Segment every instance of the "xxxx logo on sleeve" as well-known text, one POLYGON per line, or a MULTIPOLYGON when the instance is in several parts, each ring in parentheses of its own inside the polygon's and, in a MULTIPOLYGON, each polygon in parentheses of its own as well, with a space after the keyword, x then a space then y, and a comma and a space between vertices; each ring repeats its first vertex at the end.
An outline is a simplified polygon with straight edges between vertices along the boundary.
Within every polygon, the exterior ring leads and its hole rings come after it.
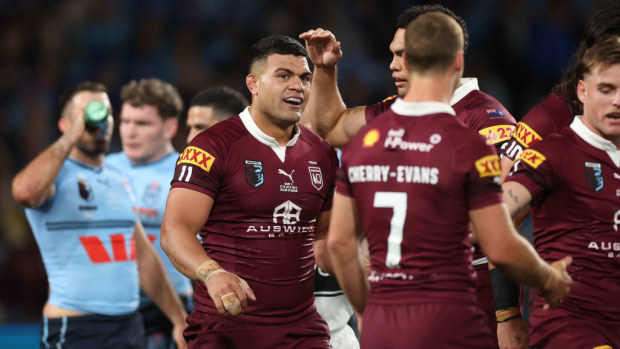
POLYGON ((481 178, 484 177, 495 176, 499 176, 501 173, 500 161, 498 155, 487 155, 475 161, 475 166, 481 178))
POLYGON ((208 172, 209 172, 216 158, 204 150, 193 146, 188 146, 181 154, 177 162, 177 166, 182 163, 187 163, 195 165, 199 167, 208 172))
POLYGON ((537 142, 543 138, 527 125, 524 123, 519 122, 514 133, 514 138, 525 147, 528 147, 537 142))
POLYGON ((531 167, 536 169, 538 166, 546 160, 546 157, 537 151, 532 149, 525 149, 521 154, 517 160, 521 160, 531 166, 531 167))

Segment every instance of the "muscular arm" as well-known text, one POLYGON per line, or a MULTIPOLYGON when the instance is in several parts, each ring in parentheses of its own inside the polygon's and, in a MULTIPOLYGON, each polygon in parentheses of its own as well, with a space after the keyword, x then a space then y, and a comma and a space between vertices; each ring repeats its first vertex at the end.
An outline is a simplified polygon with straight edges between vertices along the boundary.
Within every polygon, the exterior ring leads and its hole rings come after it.
POLYGON ((337 81, 337 69, 336 65, 342 56, 339 43, 331 32, 320 29, 311 30, 301 34, 300 38, 305 40, 309 56, 315 66, 310 97, 303 116, 310 122, 315 132, 327 140, 335 147, 341 147, 366 124, 364 107, 359 107, 347 109, 338 90, 337 81))
POLYGON ((328 229, 330 224, 331 210, 321 213, 317 220, 315 231, 314 251, 315 263, 324 271, 330 274, 333 274, 333 267, 327 246, 327 239, 328 229))
POLYGON ((365 269, 362 257, 359 253, 359 248, 358 243, 361 230, 359 226, 359 220, 357 216, 356 204, 352 198, 336 193, 334 199, 334 206, 332 210, 332 217, 327 240, 328 249, 331 256, 334 272, 340 285, 354 309, 358 313, 363 313, 369 288, 367 281, 365 269))
MULTIPOLYGON (((489 259, 503 274, 520 283, 541 289, 550 306, 555 308, 567 293, 571 280, 564 270, 570 262, 570 258, 557 261, 550 265, 540 258, 529 242, 518 234, 510 220, 508 213, 508 209, 505 204, 497 204, 470 211, 470 219, 477 234, 478 242, 489 259)), ((529 205, 529 200, 521 201, 521 206, 529 205)), ((512 217, 518 217, 516 209, 512 217)))
POLYGON ((162 311, 174 325, 174 337, 178 347, 183 348, 187 347, 181 333, 185 327, 185 319, 187 314, 178 295, 172 285, 159 255, 151 244, 141 223, 137 222, 134 228, 134 237, 136 245, 137 260, 141 287, 144 291, 162 311))
POLYGON ((55 194, 55 187, 54 182, 64 162, 84 131, 84 123, 83 118, 77 118, 69 128, 67 120, 61 120, 60 122, 65 124, 67 131, 58 140, 48 147, 15 176, 12 183, 12 194, 15 200, 25 207, 37 207, 53 197, 55 194))
POLYGON ((210 258, 203 249, 196 236, 208 218, 214 203, 213 199, 206 195, 189 189, 181 188, 172 188, 168 197, 161 230, 161 245, 175 267, 188 278, 205 283, 206 287, 220 314, 224 315, 227 311, 232 315, 238 315, 227 309, 226 310, 221 298, 225 295, 234 292, 239 300, 243 309, 247 306, 247 299, 256 300, 252 291, 244 280, 233 274, 226 271, 220 267, 218 263, 210 258))

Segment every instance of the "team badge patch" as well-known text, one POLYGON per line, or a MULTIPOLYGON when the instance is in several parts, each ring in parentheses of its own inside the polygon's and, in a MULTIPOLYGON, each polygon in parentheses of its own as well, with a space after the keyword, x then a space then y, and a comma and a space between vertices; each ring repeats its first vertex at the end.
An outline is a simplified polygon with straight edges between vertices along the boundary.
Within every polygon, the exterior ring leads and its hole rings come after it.
POLYGON ((158 182, 151 182, 150 184, 146 186, 143 195, 142 199, 145 204, 152 206, 158 203, 159 201, 160 196, 162 187, 161 186, 158 182))
POLYGON ((376 129, 370 129, 366 134, 363 139, 363 147, 373 147, 380 137, 380 132, 376 129))
POLYGON ((486 177, 495 176, 499 176, 501 173, 500 161, 498 155, 487 155, 475 161, 475 166, 481 178, 486 177))
POLYGON ((323 186, 323 180, 322 173, 320 167, 308 167, 308 168, 310 175, 312 185, 318 190, 321 190, 323 186))
POLYGON ((501 118, 505 117, 505 113, 502 110, 498 109, 486 109, 486 113, 488 114, 489 118, 501 118))
POLYGON ((257 188, 263 184, 264 184, 264 173, 262 161, 245 160, 245 173, 246 183, 252 187, 257 188))
POLYGON ((543 138, 539 135, 532 129, 527 125, 523 123, 519 122, 514 133, 514 136, 521 145, 528 147, 537 142, 543 138))
POLYGON ((93 201, 94 197, 94 195, 92 187, 87 179, 83 178, 78 178, 78 184, 79 194, 82 199, 88 202, 89 202, 93 201))
POLYGON ((535 168, 535 169, 546 160, 546 157, 537 151, 532 149, 525 149, 521 154, 517 160, 522 160, 533 168, 535 168))
POLYGON ((181 163, 187 163, 195 165, 199 167, 208 172, 209 172, 216 158, 204 150, 193 146, 188 146, 180 155, 176 165, 178 165, 181 163))
POLYGON ((596 192, 600 191, 604 187, 604 183, 602 173, 602 168, 600 163, 585 162, 585 177, 586 185, 591 189, 596 192))

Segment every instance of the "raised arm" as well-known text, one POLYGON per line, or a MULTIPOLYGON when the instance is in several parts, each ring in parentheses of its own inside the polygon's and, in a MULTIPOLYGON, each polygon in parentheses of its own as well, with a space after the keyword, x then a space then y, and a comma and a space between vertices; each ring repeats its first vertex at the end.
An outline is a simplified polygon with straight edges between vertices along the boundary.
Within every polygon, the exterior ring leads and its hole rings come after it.
POLYGON ((241 313, 226 307, 221 298, 234 292, 242 308, 247 307, 247 299, 256 300, 252 291, 245 281, 234 274, 227 272, 215 261, 208 256, 202 247, 196 236, 208 218, 214 201, 208 196, 195 191, 183 188, 172 188, 169 194, 161 229, 161 245, 175 267, 188 278, 205 283, 210 297, 214 302, 220 314, 224 315, 228 311, 232 316, 241 313))
MULTIPOLYGON (((566 272, 566 267, 571 261, 569 256, 550 265, 540 258, 529 242, 518 234, 509 218, 508 209, 505 204, 496 204, 482 208, 470 211, 470 218, 477 235, 478 242, 485 254, 498 270, 515 281, 533 287, 541 289, 544 297, 547 301, 546 308, 552 308, 558 305, 569 291, 569 286, 572 281, 566 272)), ((520 200, 520 206, 524 207, 529 204, 529 200, 520 200)), ((514 217, 518 217, 519 210, 514 209, 514 217)))
POLYGON ((365 107, 359 107, 347 109, 338 90, 337 81, 337 62, 342 58, 342 52, 340 48, 340 43, 330 31, 319 28, 302 33, 300 38, 305 40, 309 57, 314 65, 314 72, 310 96, 302 118, 308 120, 315 132, 330 142, 334 147, 341 147, 366 124, 364 111, 365 107))
POLYGON ((144 291, 155 303, 169 319, 173 325, 173 336, 178 348, 186 348, 187 346, 182 333, 186 326, 185 319, 187 315, 180 299, 171 283, 160 257, 150 242, 141 223, 137 222, 134 228, 134 237, 136 245, 137 260, 141 287, 144 291))
POLYGON ((369 286, 367 281, 365 264, 363 258, 359 252, 359 239, 361 235, 361 231, 355 202, 353 198, 336 193, 334 197, 334 203, 327 241, 328 248, 330 253, 334 271, 340 285, 349 300, 355 311, 359 314, 363 313, 366 303, 369 286))
POLYGON ((84 118, 79 116, 83 115, 83 108, 74 108, 75 112, 80 115, 73 115, 61 118, 59 121, 59 127, 63 133, 61 137, 36 157, 23 169, 14 177, 12 184, 12 194, 15 200, 25 207, 37 207, 53 197, 55 194, 55 187, 54 182, 60 171, 64 162, 84 132, 85 126, 84 118), (72 121, 68 120, 70 117, 72 121))

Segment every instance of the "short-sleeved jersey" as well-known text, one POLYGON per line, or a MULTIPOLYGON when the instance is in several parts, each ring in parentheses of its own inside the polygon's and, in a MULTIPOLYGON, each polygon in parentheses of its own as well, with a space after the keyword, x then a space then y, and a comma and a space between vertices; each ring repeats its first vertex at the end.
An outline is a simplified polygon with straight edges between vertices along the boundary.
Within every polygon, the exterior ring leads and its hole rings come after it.
MULTIPOLYGON (((284 323, 294 321, 316 310, 313 305, 314 271, 313 245, 315 225, 320 213, 331 209, 338 160, 332 147, 306 127, 298 126, 296 134, 286 146, 279 146, 277 142, 259 130, 247 108, 239 115, 220 122, 197 136, 183 152, 178 159, 172 187, 194 190, 214 198, 214 203, 208 219, 200 233, 206 253, 225 269, 247 280, 259 301, 251 302, 237 320, 255 323, 284 323)), ((203 284, 197 282, 195 296, 197 310, 214 315, 218 313, 203 284)))
MULTIPOLYGON (((572 255, 573 262, 567 269, 574 281, 570 292, 559 307, 583 314, 620 321, 620 241, 618 229, 620 223, 620 153, 612 143, 596 135, 585 126, 578 116, 570 126, 523 151, 517 160, 516 171, 505 180, 514 181, 525 186, 532 196, 532 206, 531 213, 534 225, 534 241, 537 252, 548 262, 572 255)), ((544 301, 538 294, 536 304, 539 309, 544 301)))
POLYGON ((558 131, 565 127, 570 125, 573 119, 565 99, 557 95, 553 94, 548 97, 542 102, 529 111, 519 122, 511 138, 503 149, 503 154, 514 161, 521 153, 525 149, 549 135, 558 131))
MULTIPOLYGON (((463 78, 460 85, 454 92, 450 103, 456 114, 456 119, 464 124, 467 128, 477 131, 495 145, 498 152, 511 137, 515 128, 516 121, 503 105, 493 97, 479 90, 477 79, 473 78, 463 78)), ((387 111, 394 102, 397 96, 392 96, 376 104, 366 107, 365 112, 366 123, 369 123, 380 115, 382 112, 387 111)))
POLYGON ((136 218, 132 210, 132 199, 128 182, 120 173, 106 165, 96 168, 69 158, 64 162, 60 171, 54 182, 56 189, 55 196, 37 208, 26 208, 26 216, 36 239, 47 272, 50 290, 48 302, 63 308, 86 313, 108 315, 125 315, 133 312, 138 308, 139 298, 139 286, 133 230, 136 218))
POLYGON ((169 183, 174 170, 179 153, 174 151, 151 163, 134 165, 124 152, 115 153, 107 156, 105 161, 109 165, 117 168, 127 176, 136 196, 136 205, 133 209, 141 221, 150 240, 162 259, 170 280, 178 294, 184 294, 191 289, 191 281, 177 270, 161 247, 160 240, 161 225, 165 208, 167 195, 170 187, 169 183))
POLYGON ((466 128, 454 118, 454 109, 442 103, 407 103, 398 98, 388 111, 363 128, 344 148, 337 189, 338 193, 354 198, 363 230, 368 240, 371 259, 371 272, 369 276, 371 287, 370 301, 393 304, 427 301, 475 301, 475 285, 472 278, 472 254, 468 231, 470 210, 477 209, 501 202, 499 179, 499 159, 494 150, 480 135, 466 128))

